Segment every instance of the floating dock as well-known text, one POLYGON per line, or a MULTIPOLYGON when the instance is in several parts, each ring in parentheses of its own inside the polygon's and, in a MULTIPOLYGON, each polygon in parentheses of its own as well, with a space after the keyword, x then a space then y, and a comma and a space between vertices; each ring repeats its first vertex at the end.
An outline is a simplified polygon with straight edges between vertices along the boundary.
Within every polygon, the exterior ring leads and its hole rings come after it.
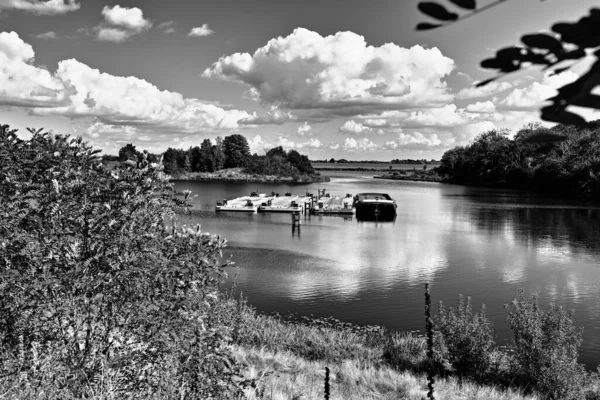
POLYGON ((355 212, 353 205, 354 198, 350 195, 345 195, 347 197, 323 195, 318 198, 312 209, 312 213, 318 215, 353 215, 355 212))
POLYGON ((216 207, 216 211, 243 212, 256 213, 260 205, 274 198, 265 194, 259 194, 253 193, 249 196, 245 196, 237 198, 230 200, 226 200, 217 203, 216 207))
POLYGON ((276 196, 271 198, 259 206, 259 212, 281 212, 294 213, 292 212, 304 213, 310 209, 312 202, 312 196, 299 196, 287 195, 285 196, 276 196))
POLYGON ((287 193, 283 196, 273 192, 271 195, 253 193, 249 196, 245 196, 229 200, 224 200, 216 204, 216 211, 242 212, 253 213, 259 212, 296 213, 309 213, 317 215, 355 215, 354 200, 353 195, 347 194, 345 197, 326 194, 324 189, 318 191, 318 196, 308 193, 304 196, 294 195, 287 193))

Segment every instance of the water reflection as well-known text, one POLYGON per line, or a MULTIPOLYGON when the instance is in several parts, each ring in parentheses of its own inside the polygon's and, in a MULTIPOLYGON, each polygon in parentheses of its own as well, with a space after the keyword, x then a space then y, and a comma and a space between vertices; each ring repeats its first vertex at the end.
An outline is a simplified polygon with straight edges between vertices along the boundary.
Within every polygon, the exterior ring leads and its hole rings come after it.
MULTIPOLYGON (((575 322, 585 328, 582 361, 590 365, 600 362, 600 276, 598 266, 600 258, 600 208, 583 203, 520 192, 425 183, 374 180, 355 174, 348 176, 341 175, 326 185, 329 193, 340 194, 372 191, 389 193, 398 203, 398 214, 394 222, 364 222, 338 216, 302 216, 301 224, 294 227, 288 214, 218 215, 213 212, 215 202, 221 198, 239 196, 257 188, 246 185, 188 182, 180 184, 179 189, 190 189, 199 194, 194 200, 199 213, 185 218, 203 223, 203 230, 220 233, 230 241, 229 251, 240 265, 239 286, 252 304, 262 310, 331 316, 361 324, 380 324, 395 329, 422 329, 422 285, 431 282, 434 299, 454 304, 459 293, 472 296, 475 304, 485 303, 502 342, 510 338, 503 305, 516 297, 518 288, 524 288, 527 294, 539 293, 542 304, 552 301, 576 310, 575 322)), ((274 184, 258 190, 284 192, 315 191, 320 185, 296 187, 274 184)))

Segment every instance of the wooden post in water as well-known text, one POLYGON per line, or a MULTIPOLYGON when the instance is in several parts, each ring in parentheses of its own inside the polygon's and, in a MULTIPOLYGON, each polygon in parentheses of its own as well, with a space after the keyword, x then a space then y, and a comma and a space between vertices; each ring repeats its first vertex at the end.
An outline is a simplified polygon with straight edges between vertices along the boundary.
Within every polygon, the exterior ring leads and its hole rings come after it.
POLYGON ((296 228, 298 231, 298 235, 300 238, 300 229, 301 225, 300 212, 296 211, 292 212, 292 236, 295 236, 296 228))

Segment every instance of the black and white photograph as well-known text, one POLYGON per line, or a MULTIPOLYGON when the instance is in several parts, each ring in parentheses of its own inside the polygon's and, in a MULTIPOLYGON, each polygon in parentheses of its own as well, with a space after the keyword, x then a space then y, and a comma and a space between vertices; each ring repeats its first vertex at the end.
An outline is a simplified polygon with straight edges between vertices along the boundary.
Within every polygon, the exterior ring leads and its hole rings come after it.
POLYGON ((327 400, 600 400, 600 2, 594 0, 0 0, 0 400, 206 400, 210 399, 327 400))

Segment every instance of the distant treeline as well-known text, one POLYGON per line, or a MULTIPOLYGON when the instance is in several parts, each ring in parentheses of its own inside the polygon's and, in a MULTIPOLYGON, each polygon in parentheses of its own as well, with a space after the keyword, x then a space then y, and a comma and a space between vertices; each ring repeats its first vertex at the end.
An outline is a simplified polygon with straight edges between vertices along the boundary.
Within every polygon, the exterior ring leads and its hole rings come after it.
POLYGON ((517 132, 513 139, 508 137, 508 131, 500 130, 493 130, 483 133, 470 144, 446 151, 437 170, 446 180, 469 184, 521 188, 568 193, 584 193, 596 196, 600 195, 600 119, 578 127, 559 124, 549 129, 536 124, 529 124, 517 132), (537 143, 531 143, 533 138, 547 138, 537 143))
POLYGON ((431 164, 440 162, 433 159, 429 160, 423 159, 394 159, 388 162, 388 161, 365 160, 359 161, 353 161, 344 159, 340 159, 336 160, 332 158, 328 160, 313 160, 313 162, 318 163, 346 163, 377 164, 423 164, 431 164))
MULTIPOLYGON (((270 149, 263 157, 256 154, 251 155, 247 140, 243 135, 234 134, 223 138, 217 137, 215 145, 207 138, 198 146, 191 147, 187 149, 168 148, 162 155, 165 172, 169 174, 179 174, 189 172, 213 172, 226 168, 244 168, 247 173, 262 175, 274 175, 286 177, 299 178, 303 176, 317 175, 308 157, 294 150, 285 151, 281 146, 270 149)), ((104 156, 104 159, 114 161, 141 160, 143 152, 137 150, 133 144, 128 144, 119 149, 119 156, 104 156)), ((160 158, 160 154, 154 154, 148 153, 149 162, 155 162, 160 158)))

